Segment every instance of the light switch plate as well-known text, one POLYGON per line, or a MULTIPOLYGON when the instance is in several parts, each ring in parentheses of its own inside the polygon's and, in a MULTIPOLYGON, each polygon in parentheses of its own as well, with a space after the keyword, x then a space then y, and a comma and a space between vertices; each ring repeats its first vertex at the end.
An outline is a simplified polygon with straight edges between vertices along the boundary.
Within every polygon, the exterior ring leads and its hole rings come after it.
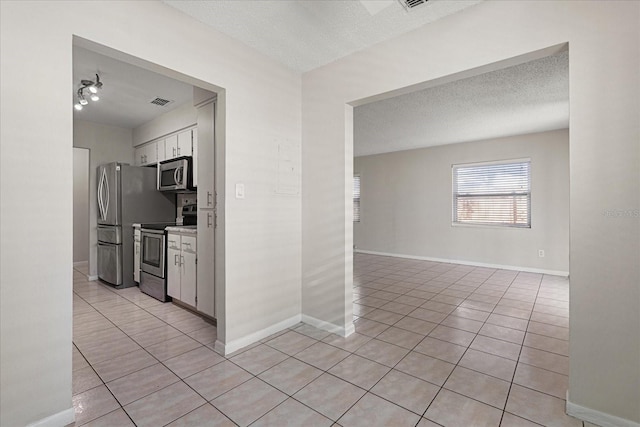
POLYGON ((235 191, 237 200, 238 199, 244 199, 245 197, 245 189, 244 184, 240 183, 237 183, 236 185, 236 189, 235 191))

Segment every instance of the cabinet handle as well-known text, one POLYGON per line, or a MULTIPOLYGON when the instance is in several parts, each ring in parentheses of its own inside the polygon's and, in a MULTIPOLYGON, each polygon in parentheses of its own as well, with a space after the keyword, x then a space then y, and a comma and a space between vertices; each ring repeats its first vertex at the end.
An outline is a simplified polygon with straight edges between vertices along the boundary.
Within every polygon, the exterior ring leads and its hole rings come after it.
POLYGON ((212 193, 209 191, 207 191, 207 206, 211 206, 212 203, 211 202, 212 193))
POLYGON ((178 145, 177 150, 177 156, 180 156, 180 148, 178 145))
POLYGON ((177 148, 173 147, 172 148, 173 157, 176 157, 176 149, 177 148))
POLYGON ((211 225, 211 221, 212 213, 207 213, 207 228, 210 228, 212 224, 211 225))
POLYGON ((174 257, 174 265, 179 265, 178 258, 178 254, 175 254, 174 257))
POLYGON ((184 256, 180 256, 180 265, 184 267, 185 263, 184 260, 184 256))

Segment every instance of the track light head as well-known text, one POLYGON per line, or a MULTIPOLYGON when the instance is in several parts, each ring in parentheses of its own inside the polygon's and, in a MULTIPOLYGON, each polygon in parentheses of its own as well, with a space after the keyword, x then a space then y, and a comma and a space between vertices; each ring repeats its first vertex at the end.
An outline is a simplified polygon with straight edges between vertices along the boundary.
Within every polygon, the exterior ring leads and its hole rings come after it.
POLYGON ((83 106, 88 104, 88 101, 85 97, 85 90, 87 90, 89 98, 93 101, 98 101, 100 98, 98 94, 98 90, 102 88, 103 84, 100 80, 99 76, 97 73, 95 82, 90 80, 81 80, 81 87, 77 91, 77 96, 78 102, 73 106, 77 110, 82 110, 83 106))

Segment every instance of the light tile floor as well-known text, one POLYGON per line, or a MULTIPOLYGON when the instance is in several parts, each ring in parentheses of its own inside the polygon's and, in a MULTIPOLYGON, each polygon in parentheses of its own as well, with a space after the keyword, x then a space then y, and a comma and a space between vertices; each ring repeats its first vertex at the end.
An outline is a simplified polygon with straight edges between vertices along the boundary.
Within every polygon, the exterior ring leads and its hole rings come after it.
POLYGON ((199 317, 171 303, 162 304, 132 288, 117 291, 98 282, 86 282, 86 275, 74 270, 73 400, 76 410, 76 425, 103 426, 394 426, 583 426, 582 422, 564 414, 568 369, 568 279, 553 276, 360 254, 354 254, 354 308, 356 333, 345 339, 301 323, 224 358, 212 350, 217 328, 199 317))

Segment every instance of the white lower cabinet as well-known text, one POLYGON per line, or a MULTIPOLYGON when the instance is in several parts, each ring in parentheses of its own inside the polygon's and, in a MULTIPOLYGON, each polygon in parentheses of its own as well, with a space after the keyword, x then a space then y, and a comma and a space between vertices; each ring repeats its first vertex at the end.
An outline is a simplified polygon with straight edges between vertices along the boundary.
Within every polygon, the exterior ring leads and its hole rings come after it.
POLYGON ((134 228, 134 281, 139 284, 140 280, 140 260, 141 238, 141 230, 138 228, 134 228))
POLYGON ((213 209, 198 209, 198 223, 197 227, 200 259, 197 270, 198 284, 198 295, 197 310, 211 317, 216 317, 215 308, 215 223, 215 213, 213 209))
POLYGON ((191 306, 196 308, 197 302, 197 282, 196 275, 197 253, 197 241, 196 236, 188 234, 170 233, 169 232, 167 238, 167 294, 173 298, 191 306))

